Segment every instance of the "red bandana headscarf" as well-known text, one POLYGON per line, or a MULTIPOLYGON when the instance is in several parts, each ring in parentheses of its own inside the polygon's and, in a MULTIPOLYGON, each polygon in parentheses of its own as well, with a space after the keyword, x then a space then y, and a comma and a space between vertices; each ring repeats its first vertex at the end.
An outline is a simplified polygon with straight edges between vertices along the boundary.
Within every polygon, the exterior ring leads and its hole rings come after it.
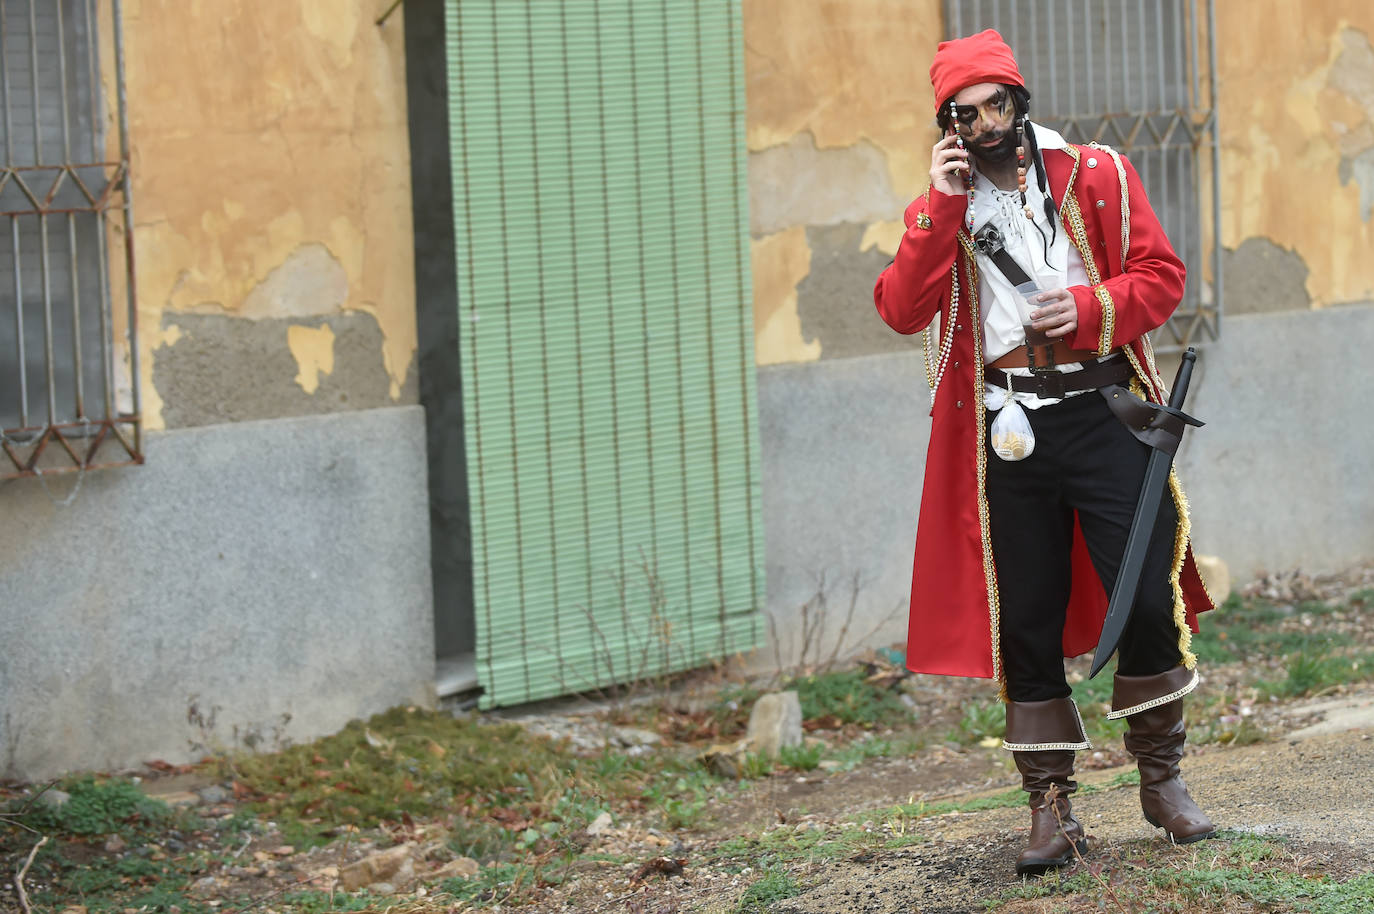
POLYGON ((989 29, 970 37, 940 42, 930 68, 930 73, 937 109, 964 88, 981 83, 996 83, 1026 87, 1011 50, 996 30, 989 29))

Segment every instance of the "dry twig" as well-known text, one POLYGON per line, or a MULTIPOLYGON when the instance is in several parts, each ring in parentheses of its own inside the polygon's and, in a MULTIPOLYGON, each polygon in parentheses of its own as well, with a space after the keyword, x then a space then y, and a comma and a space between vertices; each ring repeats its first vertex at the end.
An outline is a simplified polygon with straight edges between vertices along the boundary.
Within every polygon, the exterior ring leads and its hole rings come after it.
POLYGON ((25 862, 14 878, 13 883, 20 904, 24 914, 32 914, 32 908, 29 902, 23 883, 29 869, 39 851, 50 839, 44 834, 34 846, 29 853, 25 862))

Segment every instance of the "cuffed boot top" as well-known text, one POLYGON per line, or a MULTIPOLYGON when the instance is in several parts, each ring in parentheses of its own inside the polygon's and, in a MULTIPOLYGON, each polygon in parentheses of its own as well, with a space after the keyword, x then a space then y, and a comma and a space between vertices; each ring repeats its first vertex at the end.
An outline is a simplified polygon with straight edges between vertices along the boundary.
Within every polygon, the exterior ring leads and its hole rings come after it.
POLYGON ((1007 727, 1003 745, 1011 749, 1028 798, 1031 814, 1031 828, 1027 846, 1018 856, 1016 870, 1018 875, 1039 875, 1050 869, 1067 865, 1079 854, 1086 853, 1087 845, 1082 826, 1073 815, 1069 797, 1078 787, 1074 779, 1074 749, 1089 747, 1076 707, 1069 698, 1037 702, 1009 702, 1007 706, 1007 727))
POLYGON ((1215 826, 1192 799, 1180 775, 1180 764, 1186 740, 1186 732, 1182 717, 1182 696, 1193 690, 1198 682, 1196 672, 1179 666, 1160 674, 1136 677, 1117 675, 1111 716, 1127 718, 1128 730, 1124 738, 1125 748, 1136 758, 1140 775, 1140 798, 1144 816, 1151 825, 1163 828, 1174 843, 1191 843, 1215 835, 1215 826))

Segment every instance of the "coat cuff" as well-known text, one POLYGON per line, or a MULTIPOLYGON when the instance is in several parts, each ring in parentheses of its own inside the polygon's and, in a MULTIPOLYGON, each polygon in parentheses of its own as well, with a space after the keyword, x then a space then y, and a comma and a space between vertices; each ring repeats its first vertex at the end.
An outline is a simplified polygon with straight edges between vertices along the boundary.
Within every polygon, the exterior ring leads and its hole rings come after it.
POLYGON ((909 207, 906 216, 907 230, 944 231, 950 226, 961 227, 968 205, 967 194, 946 194, 932 187, 926 195, 920 198, 909 207))
POLYGON ((1070 290, 1074 298, 1078 320, 1078 325, 1071 339, 1072 348, 1092 350, 1103 356, 1114 348, 1115 324, 1116 313, 1114 300, 1104 284, 1093 286, 1074 286, 1070 290))

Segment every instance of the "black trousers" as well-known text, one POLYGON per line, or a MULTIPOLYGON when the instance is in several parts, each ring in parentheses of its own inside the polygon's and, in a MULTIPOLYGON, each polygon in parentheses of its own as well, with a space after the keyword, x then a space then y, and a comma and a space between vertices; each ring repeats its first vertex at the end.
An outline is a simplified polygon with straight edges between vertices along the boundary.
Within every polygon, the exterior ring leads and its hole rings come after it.
MULTIPOLYGON (((1010 701, 1037 701, 1070 696, 1064 672, 1062 638, 1070 589, 1070 558, 1075 510, 1094 566, 1109 596, 1113 590, 1151 449, 1134 438, 1111 413, 1101 393, 1090 391, 1026 413, 1036 436, 1032 456, 1012 463, 995 456, 987 440, 986 490, 993 550, 998 575, 1001 657, 1010 701)), ((1170 492, 1166 485, 1131 619, 1120 642, 1117 670, 1124 675, 1150 675, 1166 671, 1181 661, 1170 580, 1177 516, 1170 492)), ((998 414, 988 411, 988 429, 998 414)))

